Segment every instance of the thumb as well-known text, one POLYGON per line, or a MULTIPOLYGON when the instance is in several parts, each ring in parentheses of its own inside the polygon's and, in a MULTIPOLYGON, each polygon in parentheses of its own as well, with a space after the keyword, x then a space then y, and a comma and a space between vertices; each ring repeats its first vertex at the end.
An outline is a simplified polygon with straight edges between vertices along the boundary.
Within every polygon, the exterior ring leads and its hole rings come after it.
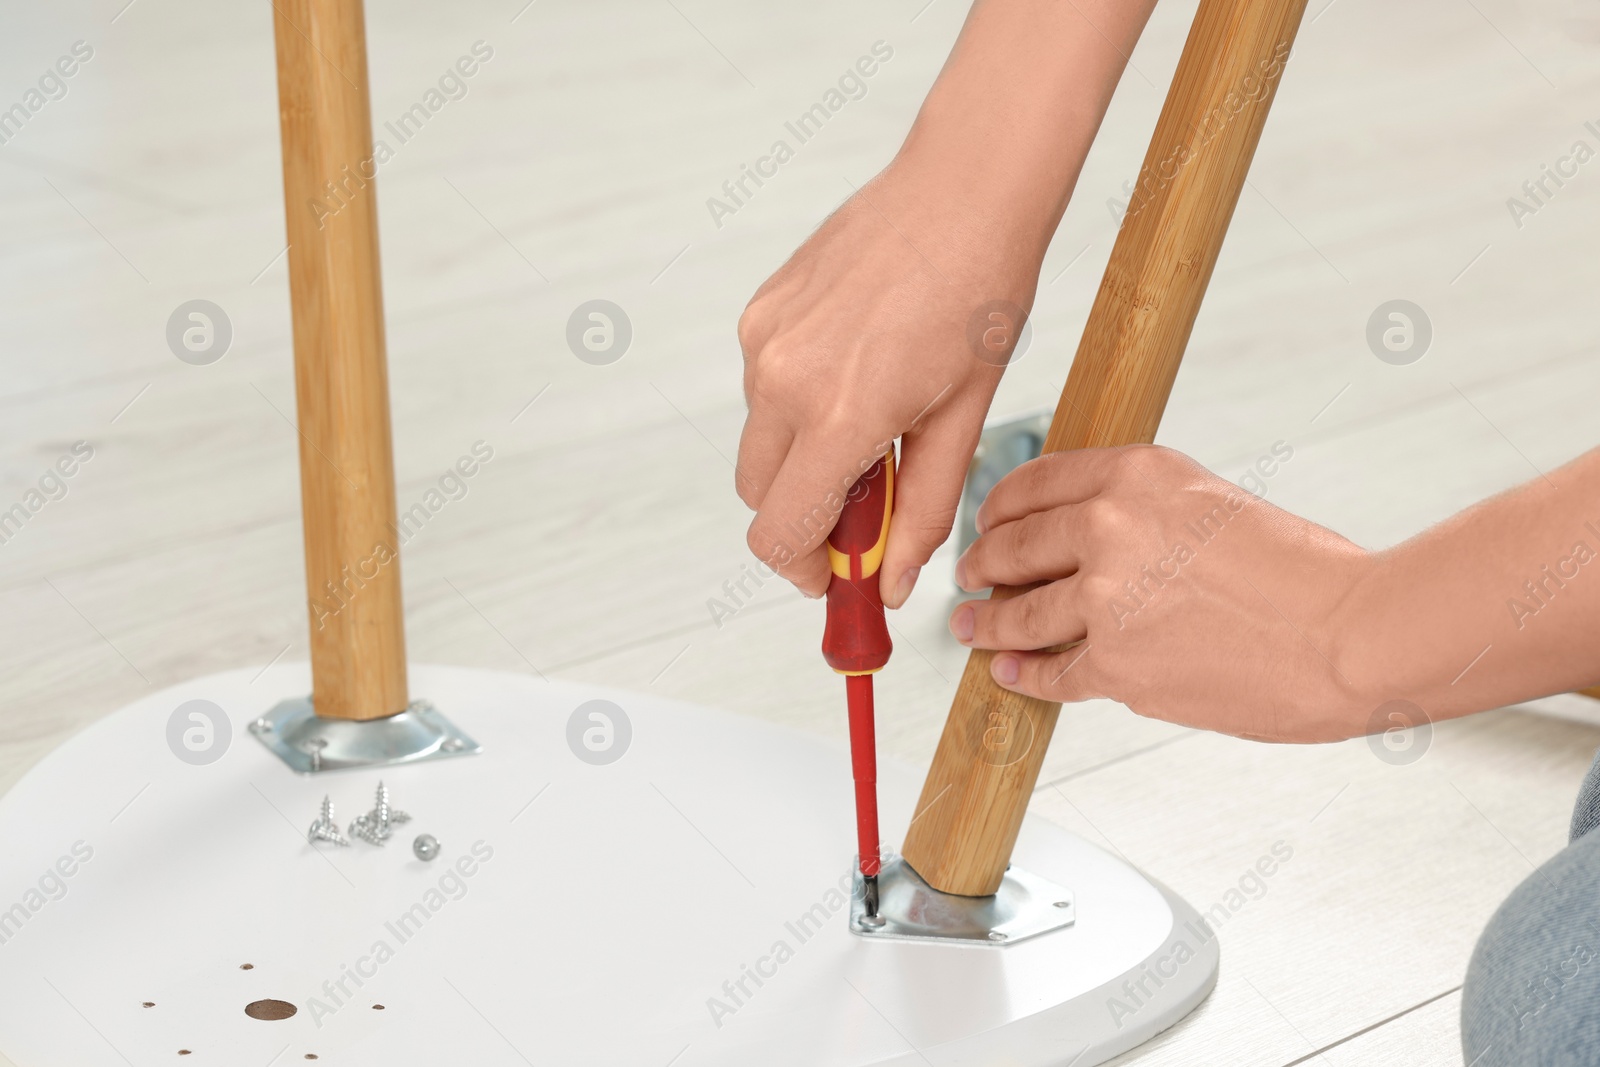
POLYGON ((929 414, 918 428, 904 433, 897 477, 894 512, 880 580, 880 592, 886 607, 900 608, 913 590, 921 568, 949 535, 953 527, 966 474, 982 430, 982 407, 965 406, 943 408, 929 414))

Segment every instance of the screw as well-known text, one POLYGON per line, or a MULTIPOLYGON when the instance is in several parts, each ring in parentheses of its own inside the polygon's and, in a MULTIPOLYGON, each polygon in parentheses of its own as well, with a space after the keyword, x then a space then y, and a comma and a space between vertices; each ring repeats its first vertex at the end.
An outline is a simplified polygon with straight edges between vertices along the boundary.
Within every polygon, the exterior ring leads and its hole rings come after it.
POLYGON ((366 841, 371 844, 383 845, 383 838, 377 836, 375 826, 370 820, 369 815, 364 814, 356 817, 351 823, 348 829, 350 835, 366 841))
POLYGON ((444 751, 455 752, 460 751, 465 748, 465 744, 460 738, 452 737, 443 741, 441 746, 444 751))
POLYGON ((374 810, 359 816, 350 824, 349 833, 373 844, 382 845, 392 833, 392 825, 410 821, 409 814, 390 807, 389 793, 385 784, 380 781, 377 788, 374 810))
POLYGON ((257 734, 271 733, 272 725, 269 720, 264 717, 259 717, 250 724, 251 731, 257 734))
POLYGON ((300 747, 310 756, 310 772, 317 772, 321 770, 321 764, 322 760, 321 753, 328 743, 326 739, 320 738, 312 738, 302 743, 300 747))
POLYGON ((1057 908, 1066 908, 1071 906, 1071 902, 1066 900, 1056 901, 1053 906, 1057 908))
POLYGON ((410 815, 400 810, 391 808, 389 802, 389 792, 385 784, 380 781, 377 788, 374 814, 383 837, 388 836, 391 823, 399 824, 410 820, 410 815))
POLYGON ((440 851, 440 845, 436 838, 429 834, 421 834, 414 839, 413 846, 414 855, 421 861, 430 861, 436 858, 440 851))
POLYGON ((987 936, 989 940, 999 942, 1007 940, 1007 936, 1005 933, 998 931, 990 931, 987 936))
POLYGON ((325 795, 318 818, 311 825, 307 833, 308 842, 329 841, 341 846, 348 846, 349 842, 340 832, 333 818, 333 808, 330 797, 325 795))

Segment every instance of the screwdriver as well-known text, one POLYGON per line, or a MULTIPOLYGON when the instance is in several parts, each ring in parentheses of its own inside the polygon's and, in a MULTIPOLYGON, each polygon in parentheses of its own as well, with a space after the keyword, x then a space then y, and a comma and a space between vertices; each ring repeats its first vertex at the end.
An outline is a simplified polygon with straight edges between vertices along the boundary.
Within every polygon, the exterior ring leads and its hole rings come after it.
POLYGON ((832 573, 827 591, 827 613, 821 650, 828 665, 845 676, 860 869, 863 879, 865 913, 870 918, 878 917, 880 856, 876 785, 873 674, 885 667, 892 651, 879 584, 879 573, 888 536, 894 489, 894 452, 892 447, 852 485, 835 527, 828 537, 828 552, 832 573))

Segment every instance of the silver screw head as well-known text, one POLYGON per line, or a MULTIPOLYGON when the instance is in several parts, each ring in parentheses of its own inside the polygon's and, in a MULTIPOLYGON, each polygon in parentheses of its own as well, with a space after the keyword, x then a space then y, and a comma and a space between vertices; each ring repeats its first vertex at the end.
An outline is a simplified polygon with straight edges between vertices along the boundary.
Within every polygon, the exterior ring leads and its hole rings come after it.
POLYGON ((260 734, 265 734, 270 732, 272 728, 271 723, 265 717, 259 717, 250 724, 250 729, 253 733, 260 734))
POLYGON ((992 931, 987 934, 989 940, 999 942, 1007 940, 1007 936, 1005 933, 998 931, 992 931))
POLYGON ((318 816, 311 825, 308 831, 308 841, 314 844, 318 841, 327 841, 342 846, 348 846, 349 842, 339 831, 337 824, 333 820, 331 797, 325 796, 318 816))
POLYGON ((413 843, 413 852, 420 861, 431 861, 437 857, 440 851, 440 844, 434 836, 429 834, 421 834, 416 837, 413 843))

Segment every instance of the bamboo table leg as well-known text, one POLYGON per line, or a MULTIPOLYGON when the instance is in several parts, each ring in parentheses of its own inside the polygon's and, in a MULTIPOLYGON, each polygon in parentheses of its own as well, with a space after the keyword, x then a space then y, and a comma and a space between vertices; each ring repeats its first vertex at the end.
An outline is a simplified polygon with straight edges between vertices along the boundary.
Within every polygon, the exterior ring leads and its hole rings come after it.
MULTIPOLYGON (((1202 0, 1142 168, 1044 447, 1048 451, 1152 441, 1305 7, 1305 0, 1202 0)), ((930 884, 943 892, 982 896, 996 892, 1008 863, 1061 706, 1004 691, 991 680, 991 652, 973 651, 967 664, 904 845, 903 857, 930 884)), ((993 597, 1015 596, 1020 590, 997 588, 993 597)))
POLYGON ((273 0, 300 441, 300 464, 315 710, 320 717, 365 720, 399 714, 408 704, 389 407, 362 0, 273 0))

